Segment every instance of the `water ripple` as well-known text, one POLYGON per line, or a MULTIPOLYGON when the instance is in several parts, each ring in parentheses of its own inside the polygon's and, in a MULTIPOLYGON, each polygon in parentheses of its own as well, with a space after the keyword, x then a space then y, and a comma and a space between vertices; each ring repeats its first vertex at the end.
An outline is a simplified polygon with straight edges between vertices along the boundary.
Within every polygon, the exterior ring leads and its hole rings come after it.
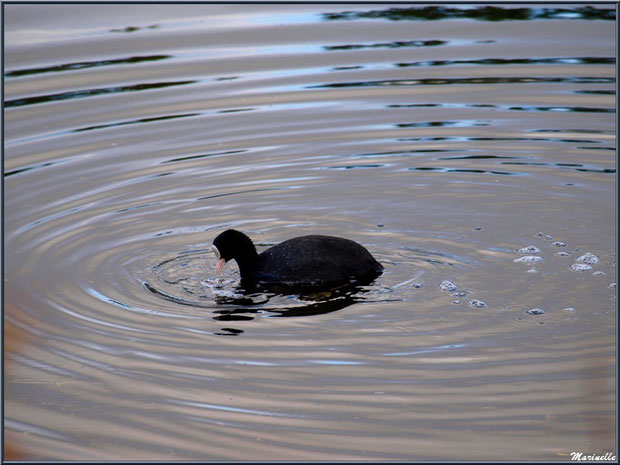
POLYGON ((608 6, 389 5, 263 5, 234 8, 229 5, 15 5, 6 10, 5 222, 4 284, 6 435, 30 460, 290 460, 409 460, 482 459, 556 459, 569 450, 607 450, 613 446, 615 275, 614 222, 615 140, 614 7, 608 6), (364 245, 386 268, 373 283, 318 292, 242 288, 234 261, 217 277, 211 241, 228 227, 245 231, 254 239, 258 252, 300 234, 347 236, 364 245), (545 258, 525 265, 513 262, 524 256, 545 258))
POLYGON ((615 84, 615 78, 611 77, 473 77, 471 78, 433 78, 378 80, 374 81, 346 82, 313 85, 307 86, 307 88, 339 88, 362 87, 399 86, 423 86, 446 85, 478 85, 501 84, 555 84, 559 83, 576 84, 615 84))
POLYGON ((467 19, 482 21, 525 21, 548 20, 603 20, 612 21, 616 18, 614 9, 600 9, 589 6, 570 8, 540 8, 536 7, 526 8, 512 8, 486 5, 488 6, 473 6, 466 8, 447 7, 441 6, 409 7, 399 8, 394 7, 380 10, 356 11, 324 13, 323 18, 329 21, 371 19, 380 19, 394 21, 429 21, 467 19))
POLYGON ((5 108, 9 108, 53 102, 57 101, 70 100, 112 94, 145 91, 175 86, 180 86, 192 84, 199 82, 194 80, 187 80, 183 81, 160 82, 150 83, 144 83, 129 85, 71 91, 53 94, 43 95, 7 100, 4 103, 5 108))
POLYGON ((5 72, 5 77, 10 78, 37 74, 52 73, 80 70, 85 69, 99 67, 120 65, 133 64, 165 60, 172 58, 170 55, 149 55, 147 56, 134 56, 130 57, 104 60, 68 63, 44 67, 21 69, 13 70, 5 72))

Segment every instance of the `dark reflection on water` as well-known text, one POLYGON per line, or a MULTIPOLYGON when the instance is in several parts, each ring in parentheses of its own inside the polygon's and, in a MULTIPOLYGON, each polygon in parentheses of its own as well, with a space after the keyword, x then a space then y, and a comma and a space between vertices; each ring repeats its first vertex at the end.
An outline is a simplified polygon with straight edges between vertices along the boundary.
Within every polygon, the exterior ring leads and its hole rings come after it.
MULTIPOLYGON (((395 125, 396 127, 403 128, 416 128, 439 127, 452 127, 466 124, 462 121, 429 121, 427 122, 400 123, 395 125)), ((472 122, 473 125, 477 123, 472 122)))
MULTIPOLYGON (((123 208, 115 211, 118 213, 120 213, 137 210, 142 208, 146 208, 161 205, 161 202, 154 202, 150 203, 142 204, 130 207, 123 208)), ((163 173, 158 175, 157 176, 169 175, 173 173, 163 173)))
POLYGON ((615 90, 578 90, 574 93, 581 94, 604 95, 614 95, 616 94, 615 90))
POLYGON ((468 8, 460 8, 437 6, 427 6, 425 7, 391 8, 382 10, 356 11, 348 11, 336 13, 323 13, 323 19, 330 20, 383 19, 392 21, 415 20, 427 21, 453 19, 470 19, 484 21, 543 20, 615 20, 615 11, 611 9, 607 10, 599 9, 588 6, 568 9, 564 8, 514 8, 491 6, 483 6, 468 8))
POLYGON ((323 48, 328 51, 341 50, 355 50, 371 48, 391 48, 414 47, 422 47, 446 45, 449 42, 441 40, 415 40, 411 41, 397 41, 385 43, 361 44, 340 45, 332 46, 324 46, 323 48))
POLYGON ((262 192, 275 191, 286 190, 295 188, 295 186, 288 186, 284 187, 270 187, 266 188, 250 189, 238 191, 234 191, 220 194, 216 194, 200 197, 195 200, 205 200, 223 197, 235 196, 245 194, 262 192))
POLYGON ((129 125, 136 124, 140 124, 154 122, 160 122, 160 121, 198 116, 202 113, 186 113, 188 114, 167 115, 147 118, 143 118, 129 121, 98 125, 75 129, 74 132, 81 132, 108 128, 129 125))
POLYGON ((364 67, 360 65, 353 65, 351 66, 339 66, 331 68, 331 71, 343 71, 350 70, 363 69, 364 67))
POLYGON ((358 87, 391 86, 407 86, 450 85, 473 84, 479 85, 498 84, 547 84, 558 83, 581 84, 615 84, 615 78, 605 77, 476 77, 474 78, 433 78, 411 79, 380 80, 374 81, 350 82, 334 83, 308 86, 308 88, 335 88, 358 87))
POLYGON ((47 167, 56 165, 65 162, 69 160, 56 160, 54 161, 46 162, 33 165, 13 170, 8 171, 4 171, 4 177, 7 177, 23 173, 25 173, 29 171, 47 167))
POLYGON ((523 176, 527 174, 523 173, 518 173, 499 171, 490 170, 472 169, 460 169, 450 168, 428 167, 414 167, 412 168, 408 168, 409 171, 435 171, 447 173, 462 173, 485 174, 499 175, 518 176, 523 176))
MULTIPOLYGON (((611 108, 586 107, 580 106, 515 106, 484 104, 458 104, 450 103, 446 104, 436 103, 420 103, 418 104, 391 104, 386 106, 386 108, 467 108, 490 108, 507 111, 546 111, 569 112, 615 113, 615 109, 611 108)), ((586 91, 574 91, 574 93, 589 93, 586 91)), ((483 140, 481 139, 471 139, 474 140, 483 140)))
POLYGON ((74 99, 120 93, 152 90, 175 86, 179 86, 197 83, 197 81, 191 80, 186 80, 184 81, 177 81, 137 84, 131 85, 73 91, 53 94, 16 99, 5 101, 5 107, 9 108, 22 106, 74 99))
MULTIPOLYGON (((309 294, 303 292, 296 297, 303 302, 289 306, 263 307, 256 307, 255 295, 251 298, 240 297, 236 298, 221 298, 216 300, 219 304, 232 306, 239 305, 251 305, 253 308, 245 308, 241 307, 230 309, 214 310, 216 315, 213 319, 217 321, 251 321, 258 315, 268 318, 295 317, 305 317, 321 315, 338 311, 365 300, 364 294, 370 294, 369 289, 356 284, 317 293, 309 294)), ((213 335, 228 336, 236 336, 242 334, 244 330, 232 328, 222 328, 222 332, 214 332, 213 335)), ((261 294, 262 300, 259 304, 264 305, 277 294, 261 294)), ((253 289, 239 289, 245 292, 253 292, 253 289)))
MULTIPOLYGON (((467 155, 469 156, 448 157, 444 157, 436 159, 439 160, 444 160, 465 159, 514 159, 519 158, 521 157, 508 156, 486 155, 467 155)), ((534 140, 538 140, 536 139, 531 139, 534 140)))
POLYGON ((256 110, 256 108, 238 108, 236 109, 232 109, 220 110, 216 113, 226 114, 224 113, 230 113, 247 112, 256 110))
POLYGON ((594 113, 615 113, 615 109, 611 108, 580 107, 556 106, 513 106, 506 109, 516 111, 530 111, 553 112, 571 112, 594 113))
POLYGON ((382 168, 390 165, 384 164, 356 164, 354 165, 345 165, 329 166, 321 167, 321 169, 340 170, 364 169, 382 168))
MULTIPOLYGON (((600 143, 600 141, 584 139, 561 139, 555 138, 511 137, 465 137, 460 139, 454 138, 448 140, 461 140, 474 142, 479 141, 534 141, 532 142, 541 141, 572 143, 600 143)), ((464 159, 473 158, 517 158, 519 157, 507 156, 485 156, 471 156, 455 157, 464 159)))
MULTIPOLYGON (((421 103, 417 104, 391 104, 386 106, 386 108, 491 108, 506 111, 520 111, 529 112, 533 111, 548 112, 567 112, 590 113, 615 113, 615 108, 609 108, 592 107, 576 106, 536 106, 532 105, 522 106, 495 105, 489 104, 460 104, 450 103, 446 104, 436 103, 421 103)), ((450 125, 463 124, 463 121, 457 122, 443 121, 445 122, 419 123, 420 124, 427 124, 445 126, 450 125)), ((485 140, 482 138, 472 138, 468 140, 485 140)), ((587 91, 574 91, 574 93, 587 93, 587 91)), ((525 140, 521 138, 517 140, 525 140)))
POLYGON ((47 73, 53 73, 78 70, 96 67, 102 67, 107 66, 133 64, 165 60, 171 58, 171 55, 150 55, 148 56, 136 56, 116 59, 80 62, 70 63, 46 67, 32 68, 9 71, 5 73, 5 77, 14 77, 47 73))
POLYGON ((226 151, 210 153, 180 157, 162 161, 161 163, 170 163, 181 162, 200 159, 217 156, 226 155, 238 154, 243 153, 248 151, 246 150, 229 150, 231 151, 226 151))
MULTIPOLYGON (((358 282, 334 288, 321 289, 271 285, 267 289, 258 285, 248 286, 237 285, 221 294, 216 293, 206 301, 205 288, 201 285, 197 287, 188 281, 194 278, 187 276, 178 276, 172 280, 160 275, 159 278, 166 284, 173 286, 170 291, 161 289, 145 281, 140 282, 144 288, 156 296, 170 302, 190 307, 204 309, 216 315, 212 318, 217 321, 250 321, 258 317, 302 317, 315 316, 334 312, 375 297, 371 281, 358 282), (191 295, 192 299, 173 294, 182 293, 191 295), (214 310, 213 303, 224 308, 214 310)), ((226 332, 212 334, 229 336, 243 334, 243 330, 228 328, 221 328, 226 332)), ((104 301, 131 310, 131 306, 117 300, 103 296, 104 301)), ((175 258, 161 263, 155 268, 164 267, 178 260, 175 258)))
POLYGON ((154 24, 143 27, 135 26, 129 26, 122 28, 118 28, 110 29, 109 32, 116 33, 131 33, 146 30, 150 30, 159 28, 161 26, 158 24, 154 24))
MULTIPOLYGON (((581 172, 585 172, 609 174, 615 174, 616 170, 612 168, 599 168, 585 167, 585 165, 577 163, 563 163, 559 162, 555 163, 536 161, 521 162, 517 161, 500 161, 499 164, 503 165, 526 166, 549 166, 564 169, 568 169, 581 172)), ((410 171, 434 171, 448 173, 473 173, 482 174, 511 175, 520 176, 527 175, 527 173, 518 173, 492 170, 472 169, 435 167, 413 167, 406 169, 410 171)), ((516 159, 520 157, 485 155, 471 155, 469 156, 443 157, 437 159, 438 161, 442 160, 477 159, 516 159)), ((563 141, 566 142, 583 142, 581 141, 563 141)), ((540 139, 530 139, 536 141, 540 139)), ((591 147, 586 148, 591 150, 591 147)))
POLYGON ((605 168, 584 168, 583 165, 578 164, 558 163, 532 162, 500 162, 501 164, 506 165, 516 165, 539 166, 554 166, 559 168, 568 169, 581 172, 601 173, 606 174, 615 174, 617 169, 605 168))
POLYGON ((602 129, 587 129, 571 128, 569 129, 530 129, 529 132, 536 133, 563 133, 567 132, 571 133, 594 134, 615 134, 615 132, 613 131, 602 129))
MULTIPOLYGON (((146 282, 142 282, 143 286, 150 292, 156 295, 161 298, 177 304, 184 305, 192 307, 199 307, 210 308, 210 305, 206 304, 202 305, 194 300, 189 300, 176 296, 171 295, 157 288, 146 282)), ((168 284, 179 284, 186 278, 182 278, 181 280, 168 282, 168 284)), ((192 291, 185 291, 191 293, 191 292, 192 291)))
POLYGON ((221 328, 221 331, 226 331, 221 333, 217 332, 213 333, 216 335, 227 336, 236 336, 243 333, 243 330, 236 329, 234 328, 221 328))
POLYGON ((490 65, 544 65, 581 64, 606 65, 615 64, 616 61, 614 57, 568 57, 546 58, 491 58, 469 59, 439 60, 408 62, 396 63, 395 66, 400 67, 432 67, 462 65, 467 65, 474 66, 481 65, 485 66, 490 65))
MULTIPOLYGON (((353 285, 315 294, 300 294, 296 297, 300 299, 301 303, 289 306, 266 307, 262 308, 246 308, 224 309, 213 312, 222 316, 213 318, 217 320, 229 320, 231 315, 267 313, 271 317, 291 317, 314 316, 329 313, 340 310, 365 300, 363 295, 370 292, 361 286, 357 285, 353 285)), ((256 306, 257 302, 252 299, 248 302, 243 298, 218 299, 218 304, 235 305, 245 304, 248 305, 256 306)), ((270 299, 280 294, 262 294, 263 300, 260 305, 268 303, 270 299)))

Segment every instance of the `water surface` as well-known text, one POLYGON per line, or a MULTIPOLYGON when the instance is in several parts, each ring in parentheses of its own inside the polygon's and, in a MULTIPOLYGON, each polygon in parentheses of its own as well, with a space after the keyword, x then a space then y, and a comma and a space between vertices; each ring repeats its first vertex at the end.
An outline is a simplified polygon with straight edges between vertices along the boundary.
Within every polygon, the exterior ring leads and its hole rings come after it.
POLYGON ((615 215, 615 12, 612 5, 256 5, 23 5, 5 5, 4 264, 6 437, 20 458, 76 460, 449 460, 568 460, 571 452, 615 453, 616 220, 615 215), (217 279, 210 244, 218 233, 230 227, 246 231, 261 250, 289 238, 310 233, 344 236, 362 243, 386 268, 373 284, 313 295, 248 294, 239 289, 235 264, 217 279))

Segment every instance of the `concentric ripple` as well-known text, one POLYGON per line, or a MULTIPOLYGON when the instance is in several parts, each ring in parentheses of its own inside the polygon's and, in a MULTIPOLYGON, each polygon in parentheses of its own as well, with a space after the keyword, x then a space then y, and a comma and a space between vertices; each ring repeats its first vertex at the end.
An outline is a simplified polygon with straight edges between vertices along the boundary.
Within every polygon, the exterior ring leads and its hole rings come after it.
POLYGON ((8 455, 18 460, 384 461, 393 460, 568 460, 572 451, 602 454, 614 448, 616 275, 615 227, 615 9, 609 5, 515 5, 159 4, 4 4, 4 179, 5 437, 8 455), (242 289, 234 262, 217 278, 210 243, 227 227, 246 231, 260 251, 292 237, 308 234, 342 235, 363 244, 386 268, 374 282, 314 293, 262 292, 242 289))

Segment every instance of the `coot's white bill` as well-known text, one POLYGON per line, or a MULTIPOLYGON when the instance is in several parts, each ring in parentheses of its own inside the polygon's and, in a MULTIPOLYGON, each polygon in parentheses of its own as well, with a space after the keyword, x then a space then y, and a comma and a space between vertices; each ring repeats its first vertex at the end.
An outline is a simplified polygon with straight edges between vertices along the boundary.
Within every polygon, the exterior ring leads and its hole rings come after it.
POLYGON ((226 260, 222 258, 220 253, 218 249, 215 245, 211 245, 212 249, 216 256, 218 260, 216 266, 216 275, 219 275, 222 271, 226 262, 226 260))

